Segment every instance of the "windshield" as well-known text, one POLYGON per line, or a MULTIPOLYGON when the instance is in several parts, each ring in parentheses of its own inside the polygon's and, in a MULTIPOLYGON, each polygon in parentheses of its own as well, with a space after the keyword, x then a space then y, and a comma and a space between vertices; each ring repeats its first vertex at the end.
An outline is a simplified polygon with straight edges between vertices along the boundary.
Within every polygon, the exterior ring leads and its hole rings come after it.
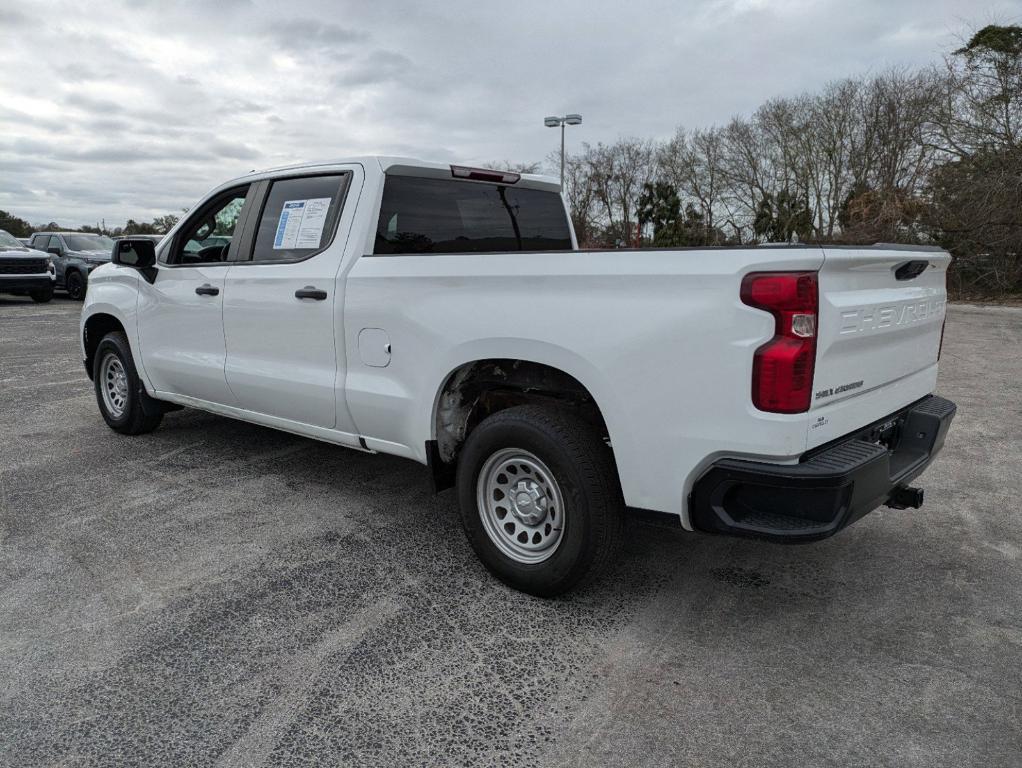
POLYGON ((68 248, 73 251, 96 250, 104 250, 108 251, 112 249, 114 242, 111 238, 105 236, 92 234, 68 234, 63 236, 68 248))
POLYGON ((26 247, 16 238, 4 230, 0 230, 0 247, 9 248, 16 248, 23 249, 26 247))

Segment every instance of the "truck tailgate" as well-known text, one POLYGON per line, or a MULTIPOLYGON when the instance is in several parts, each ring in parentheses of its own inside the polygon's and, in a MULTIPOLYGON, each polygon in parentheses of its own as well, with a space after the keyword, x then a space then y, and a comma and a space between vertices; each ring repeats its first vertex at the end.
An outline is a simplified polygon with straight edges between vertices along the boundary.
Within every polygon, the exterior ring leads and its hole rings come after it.
POLYGON ((950 257, 942 250, 874 246, 861 248, 825 247, 824 262, 819 273, 818 341, 809 432, 809 448, 839 436, 834 432, 867 424, 932 391, 946 306, 945 276, 950 257), (850 415, 858 424, 848 421, 850 415))

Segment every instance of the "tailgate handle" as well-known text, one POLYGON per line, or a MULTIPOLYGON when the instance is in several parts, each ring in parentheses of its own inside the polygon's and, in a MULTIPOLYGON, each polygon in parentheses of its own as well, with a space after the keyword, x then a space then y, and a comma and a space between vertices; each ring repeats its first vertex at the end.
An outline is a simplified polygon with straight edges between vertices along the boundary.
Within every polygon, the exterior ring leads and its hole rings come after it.
POLYGON ((913 260, 898 265, 895 269, 895 276, 898 281, 904 281, 913 279, 922 273, 929 266, 929 262, 925 260, 913 260))

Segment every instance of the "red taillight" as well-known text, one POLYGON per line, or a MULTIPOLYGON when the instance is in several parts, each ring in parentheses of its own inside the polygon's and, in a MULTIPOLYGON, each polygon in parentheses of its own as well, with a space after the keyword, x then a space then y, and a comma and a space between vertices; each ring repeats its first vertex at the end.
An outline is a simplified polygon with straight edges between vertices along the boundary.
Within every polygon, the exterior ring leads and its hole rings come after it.
POLYGON ((741 286, 741 300, 747 305, 770 312, 775 317, 775 336, 756 350, 753 363, 752 400, 758 410, 779 413, 802 413, 810 408, 816 352, 818 301, 818 285, 816 272, 762 272, 746 274, 741 286))

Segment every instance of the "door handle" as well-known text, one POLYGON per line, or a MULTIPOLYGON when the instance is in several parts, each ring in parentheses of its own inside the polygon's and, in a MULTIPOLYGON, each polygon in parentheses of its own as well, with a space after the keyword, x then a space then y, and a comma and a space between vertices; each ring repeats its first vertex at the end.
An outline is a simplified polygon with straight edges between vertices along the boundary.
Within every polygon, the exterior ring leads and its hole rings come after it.
POLYGON ((218 295, 220 291, 219 288, 212 286, 207 283, 195 288, 195 293, 199 295, 203 295, 214 296, 218 295))
POLYGON ((295 292, 295 298, 302 299, 325 300, 327 297, 327 292, 316 288, 312 286, 307 286, 301 289, 300 289, 295 292))

